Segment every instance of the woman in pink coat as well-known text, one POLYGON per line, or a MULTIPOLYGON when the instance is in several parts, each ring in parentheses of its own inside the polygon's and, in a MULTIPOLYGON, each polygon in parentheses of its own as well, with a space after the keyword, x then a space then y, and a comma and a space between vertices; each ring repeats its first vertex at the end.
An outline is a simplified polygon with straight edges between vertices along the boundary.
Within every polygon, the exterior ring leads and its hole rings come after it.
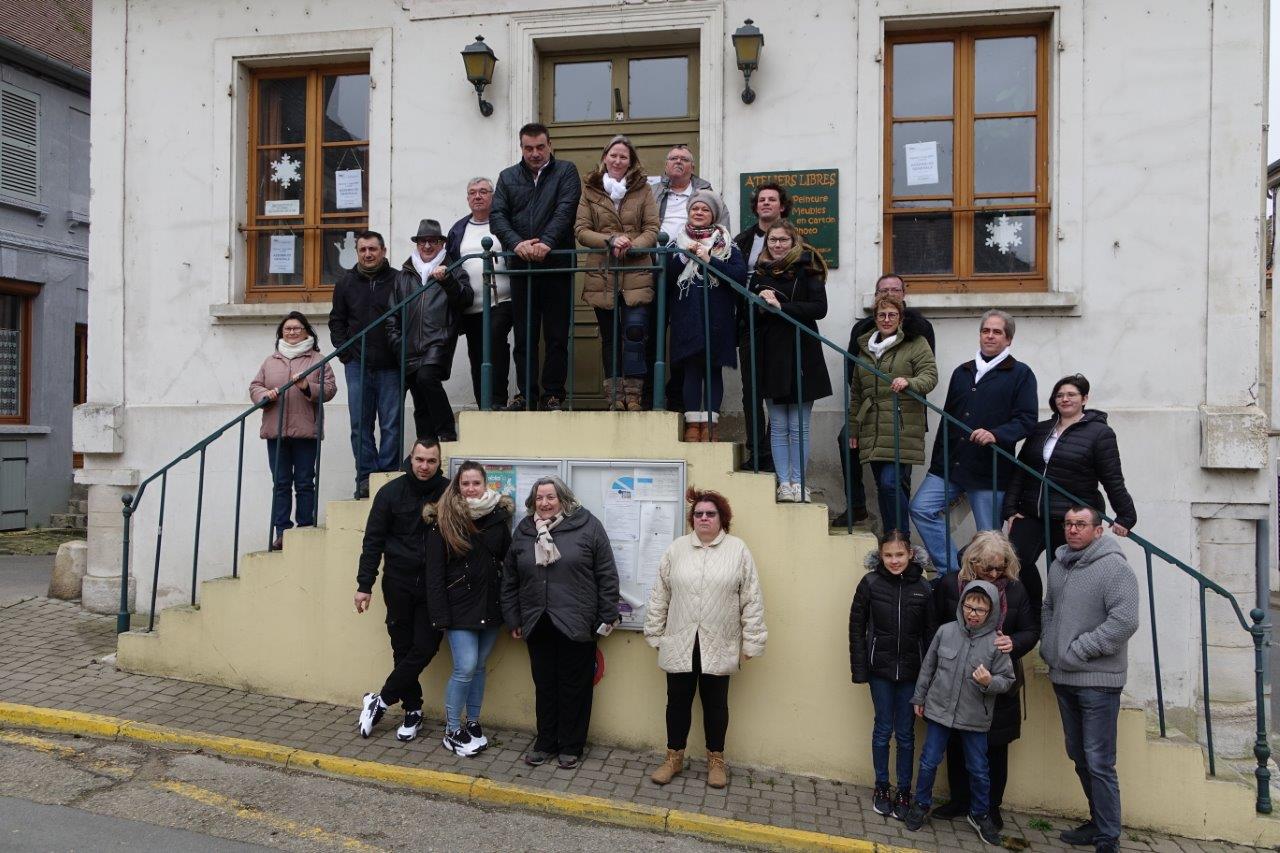
POLYGON ((250 385, 250 395, 255 404, 270 401, 264 406, 260 437, 267 441, 268 457, 274 479, 271 550, 281 550, 283 531, 293 526, 291 510, 296 494, 296 523, 299 527, 316 525, 316 498, 315 487, 319 442, 322 438, 320 408, 337 393, 335 375, 327 364, 287 390, 281 399, 280 388, 292 380, 296 380, 322 358, 315 333, 304 315, 296 311, 288 314, 277 327, 275 350, 263 363, 250 385), (284 411, 282 424, 279 408, 283 405, 284 411))

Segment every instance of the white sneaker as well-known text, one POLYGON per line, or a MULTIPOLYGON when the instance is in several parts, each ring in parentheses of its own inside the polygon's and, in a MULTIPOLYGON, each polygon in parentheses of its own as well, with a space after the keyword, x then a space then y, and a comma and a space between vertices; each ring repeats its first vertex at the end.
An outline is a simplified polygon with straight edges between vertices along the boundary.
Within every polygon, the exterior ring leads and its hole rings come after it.
POLYGON ((383 703, 379 695, 374 693, 366 693, 362 701, 362 709, 358 718, 358 728, 360 735, 364 738, 368 738, 371 734, 375 725, 383 718, 388 706, 383 703))
POLYGON ((787 482, 780 482, 777 487, 776 492, 776 498, 779 503, 784 502, 794 502, 796 499, 796 494, 791 483, 787 482))
POLYGON ((470 757, 478 752, 479 748, 465 728, 459 728, 445 733, 441 744, 448 750, 461 757, 470 757))
POLYGON ((398 729, 396 735, 398 741, 405 742, 409 742, 415 739, 422 724, 423 713, 419 710, 406 712, 403 723, 398 729))
POLYGON ((472 739, 472 743, 476 745, 476 751, 482 750, 488 746, 489 742, 480 725, 477 721, 469 721, 465 724, 465 728, 472 739))
POLYGON ((801 488, 800 484, 792 484, 793 489, 794 501, 808 503, 811 501, 811 489, 807 487, 803 487, 803 496, 801 496, 801 488))

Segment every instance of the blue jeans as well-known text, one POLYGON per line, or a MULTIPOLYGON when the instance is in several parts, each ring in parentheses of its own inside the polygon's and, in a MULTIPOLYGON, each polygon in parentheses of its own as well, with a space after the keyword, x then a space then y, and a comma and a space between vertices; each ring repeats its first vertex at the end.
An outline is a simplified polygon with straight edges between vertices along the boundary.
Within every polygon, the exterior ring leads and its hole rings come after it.
MULTIPOLYGON (((957 544, 953 536, 950 551, 946 549, 946 531, 950 522, 945 480, 937 475, 929 472, 910 504, 910 516, 940 576, 958 569, 957 544)), ((1003 492, 988 490, 968 490, 951 483, 948 494, 952 499, 967 492, 977 531, 999 529, 1003 492)))
POLYGON ((871 462, 870 464, 877 486, 877 499, 883 530, 887 532, 896 528, 909 535, 910 529, 910 496, 911 466, 903 464, 899 466, 897 475, 893 462, 871 462))
POLYGON ((400 391, 399 369, 366 369, 362 372, 358 356, 344 365, 348 394, 351 445, 356 468, 356 484, 367 483, 370 473, 377 471, 393 471, 397 469, 400 455, 397 443, 403 401, 400 391), (375 416, 379 427, 380 441, 375 449, 374 432, 375 416))
POLYGON ((914 751, 914 711, 910 702, 915 688, 915 681, 896 682, 872 675, 869 681, 875 716, 872 737, 872 754, 876 785, 889 784, 889 751, 891 735, 896 739, 897 747, 896 767, 898 780, 898 788, 904 791, 910 791, 913 771, 914 751))
POLYGON ((1117 688, 1095 688, 1055 685, 1054 690, 1063 724, 1066 752, 1073 763, 1089 805, 1091 819, 1097 827, 1096 840, 1118 841, 1121 829, 1121 811, 1120 794, 1116 770, 1117 728, 1121 691, 1117 688))
POLYGON ((446 687, 445 698, 446 723, 449 732, 461 727, 461 714, 465 703, 468 721, 479 722, 486 678, 485 663, 493 648, 499 633, 498 627, 483 630, 449 629, 447 635, 453 660, 453 669, 446 687))
POLYGON ((779 483, 800 483, 812 449, 810 437, 812 402, 800 404, 783 404, 770 399, 766 401, 769 417, 769 438, 775 469, 779 483))
POLYGON ((927 724, 926 737, 920 760, 920 767, 915 800, 926 808, 932 804, 932 791, 937 769, 945 756, 948 742, 953 736, 958 739, 963 750, 970 784, 970 813, 976 817, 987 815, 989 808, 989 796, 990 782, 987 755, 987 733, 955 730, 929 720, 927 724))
POLYGON ((718 413, 722 403, 724 389, 722 375, 722 368, 712 363, 710 377, 710 387, 706 389, 706 362, 702 354, 684 359, 678 363, 682 372, 682 395, 684 412, 705 412, 718 413))
POLYGON ((316 466, 319 444, 319 440, 297 438, 269 439, 267 445, 269 466, 274 478, 273 496, 271 509, 273 536, 278 536, 295 525, 290 516, 296 494, 296 526, 314 526, 316 522, 316 495, 315 488, 316 466))

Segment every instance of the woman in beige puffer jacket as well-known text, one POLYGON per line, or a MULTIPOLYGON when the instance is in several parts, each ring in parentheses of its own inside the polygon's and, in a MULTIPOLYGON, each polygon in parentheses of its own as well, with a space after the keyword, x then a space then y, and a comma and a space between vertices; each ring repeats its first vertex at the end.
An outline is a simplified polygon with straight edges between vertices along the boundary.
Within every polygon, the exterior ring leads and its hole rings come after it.
POLYGON ((729 534, 732 512, 726 499, 717 492, 690 489, 686 497, 691 505, 689 520, 694 532, 676 539, 663 556, 647 606, 644 633, 647 641, 659 651, 659 666, 667 673, 668 701, 666 712, 668 749, 666 761, 650 776, 656 784, 665 784, 682 771, 695 691, 701 694, 708 761, 708 786, 723 789, 729 780, 723 752, 728 720, 727 696, 729 676, 740 669, 740 663, 763 654, 767 636, 760 585, 752 555, 743 540, 729 534))

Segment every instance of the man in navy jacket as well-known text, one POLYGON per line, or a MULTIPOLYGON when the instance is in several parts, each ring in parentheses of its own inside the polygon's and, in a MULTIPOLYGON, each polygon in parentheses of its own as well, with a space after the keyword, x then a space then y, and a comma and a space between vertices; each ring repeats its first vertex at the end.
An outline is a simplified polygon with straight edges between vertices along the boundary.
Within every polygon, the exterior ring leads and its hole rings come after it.
POLYGON ((991 309, 982 316, 978 351, 973 359, 958 366, 951 375, 944 411, 966 426, 940 424, 928 475, 911 502, 911 518, 941 577, 957 568, 956 543, 947 548, 950 499, 961 494, 967 495, 978 531, 999 529, 1002 498, 1014 471, 1012 459, 1017 443, 1027 436, 1037 421, 1038 407, 1036 377, 1030 368, 1013 357, 1009 350, 1014 336, 1015 321, 1007 312, 991 309), (996 454, 992 444, 1004 449, 1010 457, 996 454))

